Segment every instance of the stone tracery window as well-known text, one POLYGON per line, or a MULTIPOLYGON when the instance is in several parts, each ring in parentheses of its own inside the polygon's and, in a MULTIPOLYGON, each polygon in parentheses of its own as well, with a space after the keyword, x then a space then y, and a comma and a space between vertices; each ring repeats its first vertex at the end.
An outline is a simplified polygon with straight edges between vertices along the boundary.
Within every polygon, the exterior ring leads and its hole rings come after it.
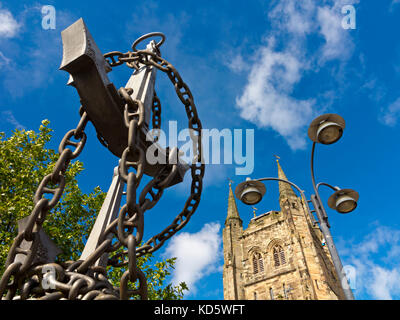
POLYGON ((273 258, 275 267, 278 267, 286 263, 286 260, 284 251, 282 247, 283 246, 277 245, 273 247, 273 258))
POLYGON ((253 266, 253 273, 255 274, 259 273, 264 272, 264 266, 263 259, 261 253, 254 253, 253 256, 252 260, 253 266))
POLYGON ((256 274, 258 273, 258 262, 256 256, 257 255, 253 255, 253 273, 256 274))

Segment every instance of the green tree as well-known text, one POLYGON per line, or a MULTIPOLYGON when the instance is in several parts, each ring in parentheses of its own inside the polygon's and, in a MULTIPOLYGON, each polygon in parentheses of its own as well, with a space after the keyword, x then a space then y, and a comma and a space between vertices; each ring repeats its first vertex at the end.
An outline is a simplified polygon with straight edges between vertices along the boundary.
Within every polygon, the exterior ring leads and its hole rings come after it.
MULTIPOLYGON (((38 132, 16 129, 10 138, 6 139, 4 132, 0 132, 0 276, 4 271, 4 267, 8 252, 17 233, 17 221, 29 215, 33 208, 33 197, 36 190, 43 177, 51 172, 59 156, 54 150, 44 147, 50 140, 52 135, 48 120, 43 120, 38 132)), ((62 197, 57 206, 50 211, 43 225, 45 231, 62 251, 58 257, 58 261, 77 260, 85 245, 82 235, 88 235, 104 200, 106 194, 97 186, 88 194, 83 193, 78 185, 77 176, 84 170, 83 163, 78 160, 70 163, 65 174, 66 180, 66 186, 62 197)), ((176 286, 165 284, 166 278, 174 267, 175 259, 167 259, 163 261, 154 263, 154 256, 147 255, 137 260, 141 269, 145 272, 148 283, 149 299, 182 299, 187 286, 184 282, 176 286)), ((110 281, 117 286, 124 268, 109 268, 110 281)))

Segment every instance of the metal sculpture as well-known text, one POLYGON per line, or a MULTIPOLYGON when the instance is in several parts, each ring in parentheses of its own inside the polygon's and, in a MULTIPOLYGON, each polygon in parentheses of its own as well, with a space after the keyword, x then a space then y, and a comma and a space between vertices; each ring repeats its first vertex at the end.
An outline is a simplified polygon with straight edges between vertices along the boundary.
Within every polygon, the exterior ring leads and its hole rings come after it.
POLYGON ((63 48, 63 59, 60 69, 70 73, 68 84, 76 88, 81 100, 80 120, 76 128, 66 133, 59 146, 59 158, 51 174, 44 177, 34 196, 34 207, 30 215, 19 222, 19 232, 8 254, 5 271, 0 281, 0 299, 36 299, 47 300, 65 299, 74 300, 147 298, 147 284, 145 276, 136 264, 137 258, 157 250, 171 237, 186 225, 199 205, 205 168, 201 153, 201 125, 191 91, 178 72, 170 63, 161 57, 160 47, 165 40, 163 33, 151 33, 137 39, 128 53, 112 52, 102 55, 83 20, 80 19, 62 32, 63 48), (46 216, 61 198, 65 185, 64 174, 71 160, 79 156, 86 142, 85 127, 89 121, 94 125, 100 142, 115 155, 120 158, 119 165, 115 169, 111 186, 81 256, 78 261, 54 262, 59 250, 41 228, 46 216), (154 88, 157 70, 165 72, 171 81, 179 98, 185 107, 194 150, 193 162, 189 164, 182 162, 177 148, 163 148, 157 144, 161 121, 161 105, 154 88), (166 188, 181 182, 187 169, 192 174, 191 192, 182 210, 166 228, 143 243, 144 213, 156 205, 166 188), (106 74, 123 63, 134 70, 126 86, 117 90, 106 74), (121 278, 119 288, 112 285, 107 278, 107 266, 120 267, 126 265, 127 269, 121 278), (152 146, 169 160, 165 163, 149 163, 146 158, 146 150, 152 146), (150 41, 145 50, 137 50, 137 46, 141 41, 154 36, 162 37, 160 42, 150 41), (139 191, 139 185, 144 174, 153 178, 139 191), (120 208, 121 196, 126 183, 126 203, 120 208), (147 139, 150 127, 156 132, 151 141, 147 139), (54 194, 50 200, 44 194, 54 194), (138 282, 137 288, 128 284, 138 282))

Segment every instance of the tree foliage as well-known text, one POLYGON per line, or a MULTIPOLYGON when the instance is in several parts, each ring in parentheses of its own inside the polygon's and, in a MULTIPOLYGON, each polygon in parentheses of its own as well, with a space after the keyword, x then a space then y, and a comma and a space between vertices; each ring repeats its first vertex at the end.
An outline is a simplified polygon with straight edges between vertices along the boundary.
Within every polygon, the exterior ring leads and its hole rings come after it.
MULTIPOLYGON (((43 120, 38 132, 15 129, 11 137, 7 139, 4 132, 0 132, 0 276, 4 271, 4 267, 9 248, 18 232, 17 221, 29 215, 33 208, 33 197, 37 188, 43 177, 51 172, 59 156, 54 150, 44 147, 50 140, 52 135, 48 120, 43 120)), ((70 163, 65 173, 66 185, 62 198, 56 206, 49 213, 43 225, 45 231, 62 251, 58 257, 58 261, 78 260, 85 245, 85 239, 82 235, 88 236, 106 195, 99 187, 95 187, 90 193, 86 194, 82 192, 78 184, 77 177, 84 168, 82 162, 76 161, 70 163)), ((150 299, 182 299, 187 286, 184 282, 176 286, 165 284, 166 278, 174 267, 175 259, 167 259, 163 261, 154 263, 153 255, 147 255, 138 259, 139 266, 146 274, 150 299)), ((124 268, 109 268, 110 281, 117 286, 124 268)))

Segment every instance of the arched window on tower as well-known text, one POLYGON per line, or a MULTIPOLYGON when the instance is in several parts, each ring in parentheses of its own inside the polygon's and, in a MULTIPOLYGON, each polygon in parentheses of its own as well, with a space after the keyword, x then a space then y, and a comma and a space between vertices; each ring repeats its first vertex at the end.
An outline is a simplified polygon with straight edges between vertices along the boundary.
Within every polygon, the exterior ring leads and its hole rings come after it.
POLYGON ((264 266, 263 259, 260 253, 258 259, 259 264, 259 268, 260 272, 264 272, 264 266))
POLYGON ((277 245, 273 248, 273 255, 274 263, 275 267, 278 267, 286 263, 286 260, 284 251, 282 247, 283 246, 277 245))
POLYGON ((263 259, 261 253, 254 253, 253 256, 252 260, 253 266, 253 270, 254 274, 256 274, 260 272, 264 272, 264 266, 263 259))
POLYGON ((253 270, 254 274, 257 274, 258 272, 258 263, 256 255, 253 255, 253 270))

